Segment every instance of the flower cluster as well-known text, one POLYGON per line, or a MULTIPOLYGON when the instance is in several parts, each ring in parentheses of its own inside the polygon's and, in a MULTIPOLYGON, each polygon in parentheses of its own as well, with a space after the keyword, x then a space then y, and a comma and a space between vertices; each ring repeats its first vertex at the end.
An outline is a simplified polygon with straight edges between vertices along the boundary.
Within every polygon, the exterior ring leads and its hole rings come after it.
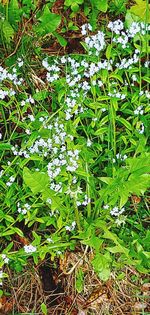
POLYGON ((2 254, 1 256, 5 264, 8 264, 9 260, 9 258, 5 255, 7 254, 2 254))
POLYGON ((7 80, 11 81, 14 85, 18 85, 18 86, 22 84, 24 82, 23 78, 19 78, 19 74, 18 76, 17 73, 15 72, 17 72, 16 68, 14 68, 12 69, 12 73, 7 71, 6 69, 0 66, 0 82, 5 81, 3 80, 7 80))
POLYGON ((30 210, 31 206, 27 203, 25 203, 23 207, 20 207, 20 202, 18 202, 17 205, 18 209, 17 210, 18 212, 24 215, 30 210))
POLYGON ((113 158, 113 163, 117 162, 115 161, 118 160, 125 161, 127 159, 127 155, 125 154, 123 155, 119 153, 116 154, 116 158, 117 159, 113 158))
POLYGON ((93 53, 94 52, 96 56, 98 56, 100 52, 101 51, 103 50, 106 44, 105 43, 105 34, 103 32, 99 31, 98 32, 96 35, 92 35, 85 38, 85 42, 89 51, 89 55, 92 55, 93 53))
POLYGON ((111 20, 108 24, 108 28, 113 32, 118 35, 120 34, 120 32, 124 27, 124 25, 122 21, 118 19, 119 20, 114 21, 113 23, 111 20))
POLYGON ((136 115, 140 115, 138 114, 143 115, 144 111, 143 108, 144 107, 140 105, 140 106, 137 107, 135 111, 134 109, 134 114, 136 115))
POLYGON ((24 248, 25 253, 27 253, 27 254, 36 252, 36 247, 30 244, 31 245, 25 245, 24 248))
POLYGON ((72 226, 65 226, 66 231, 73 231, 74 230, 76 226, 76 222, 74 220, 71 225, 72 226))
POLYGON ((10 180, 6 182, 6 185, 9 187, 12 185, 15 180, 15 178, 16 177, 12 176, 8 179, 10 180))
POLYGON ((121 215, 125 210, 125 208, 123 208, 119 209, 116 205, 112 210, 111 208, 110 214, 113 216, 117 217, 121 215))
POLYGON ((84 35, 82 36, 87 35, 88 30, 91 31, 92 31, 92 26, 88 23, 84 24, 81 26, 81 34, 84 35))

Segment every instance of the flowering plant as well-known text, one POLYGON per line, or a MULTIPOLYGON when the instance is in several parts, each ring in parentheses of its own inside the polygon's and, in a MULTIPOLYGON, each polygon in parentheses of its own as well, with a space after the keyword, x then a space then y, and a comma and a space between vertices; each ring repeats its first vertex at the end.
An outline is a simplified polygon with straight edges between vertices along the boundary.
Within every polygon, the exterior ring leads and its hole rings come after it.
MULTIPOLYGON (((119 263, 136 265, 137 269, 143 272, 148 266, 148 252, 147 247, 142 240, 148 237, 142 224, 147 212, 143 206, 147 204, 146 193, 150 182, 149 173, 149 162, 150 156, 147 144, 148 137, 149 101, 150 97, 149 86, 149 62, 146 48, 149 49, 147 36, 150 27, 142 22, 134 22, 128 26, 120 20, 108 23, 106 34, 103 29, 94 34, 91 26, 87 24, 82 27, 82 35, 86 36, 82 44, 87 52, 83 55, 56 57, 45 57, 41 62, 44 74, 41 79, 31 68, 27 78, 32 82, 33 88, 29 89, 28 82, 25 78, 26 66, 22 57, 9 69, 1 67, 0 81, 1 85, 0 95, 2 110, 1 145, 1 180, 0 178, 2 207, 1 214, 1 237, 5 240, 1 257, 1 268, 7 263, 18 271, 27 262, 27 258, 32 254, 35 264, 49 253, 52 259, 63 254, 66 248, 73 250, 76 244, 75 239, 94 248, 96 255, 93 261, 94 269, 98 269, 97 262, 103 254, 103 259, 106 264, 106 268, 99 267, 99 275, 102 280, 109 279, 111 268, 117 266, 116 255, 119 263), (132 195, 143 196, 142 210, 139 214, 140 220, 132 206, 132 195), (134 231, 128 246, 129 226, 134 223, 140 231, 140 239, 134 231), (13 238, 16 234, 25 240, 15 252, 13 238), (137 253, 134 247, 136 242, 141 246, 144 258, 141 258, 141 251, 137 253), (31 231, 26 233, 26 226, 31 231), (144 265, 141 269, 141 259, 144 265)), ((1 270, 0 277, 4 276, 1 270)))

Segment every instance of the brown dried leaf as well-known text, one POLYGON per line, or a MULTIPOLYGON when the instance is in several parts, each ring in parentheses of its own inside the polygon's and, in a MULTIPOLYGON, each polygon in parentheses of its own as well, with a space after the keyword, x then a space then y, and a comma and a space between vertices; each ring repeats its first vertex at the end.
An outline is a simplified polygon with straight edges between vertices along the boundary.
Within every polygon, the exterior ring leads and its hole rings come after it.
POLYGON ((0 298, 0 312, 3 314, 7 314, 11 312, 13 308, 14 300, 11 298, 10 297, 7 301, 7 297, 4 296, 0 298))
POLYGON ((133 203, 135 204, 139 204, 141 201, 141 197, 139 197, 135 195, 134 194, 131 198, 133 203))

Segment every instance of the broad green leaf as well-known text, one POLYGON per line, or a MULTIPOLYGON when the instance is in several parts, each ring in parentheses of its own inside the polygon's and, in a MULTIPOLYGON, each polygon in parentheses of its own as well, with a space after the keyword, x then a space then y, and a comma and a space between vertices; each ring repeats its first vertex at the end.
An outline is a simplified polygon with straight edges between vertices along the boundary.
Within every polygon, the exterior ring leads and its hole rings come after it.
POLYGON ((99 179, 109 185, 113 183, 113 179, 110 177, 99 177, 99 179))
POLYGON ((105 254, 97 253, 92 261, 92 264, 96 273, 97 273, 101 280, 106 281, 109 279, 110 275, 110 264, 112 259, 111 258, 109 253, 108 252, 105 254))
POLYGON ((129 250, 125 247, 120 244, 118 236, 114 233, 110 232, 106 227, 105 232, 103 236, 103 238, 109 239, 113 241, 118 247, 122 253, 124 253, 128 258, 129 252, 129 250))
POLYGON ((132 13, 128 10, 126 16, 125 17, 125 21, 128 28, 132 25, 133 22, 138 22, 140 19, 138 16, 132 13))
POLYGON ((2 23, 1 28, 2 33, 3 31, 3 35, 5 39, 6 43, 8 43, 8 45, 13 38, 14 34, 14 30, 8 21, 4 20, 2 23))
POLYGON ((27 168, 25 167, 23 170, 23 179, 25 183, 31 190, 34 194, 40 193, 44 191, 45 189, 49 184, 49 179, 48 174, 40 172, 32 172, 27 168))
POLYGON ((33 236, 35 240, 33 241, 33 245, 39 245, 41 240, 41 236, 40 236, 34 231, 32 231, 33 236))
POLYGON ((136 1, 136 5, 134 5, 130 8, 130 12, 133 13, 138 16, 144 21, 148 23, 150 23, 150 4, 148 4, 147 0, 134 0, 136 1))
POLYGON ((17 24, 20 20, 20 11, 19 7, 18 0, 10 0, 8 10, 8 19, 11 25, 13 25, 17 26, 17 24))
POLYGON ((99 11, 101 11, 105 13, 107 11, 108 5, 108 1, 106 0, 99 0, 101 1, 94 0, 90 0, 92 5, 96 7, 99 11))
POLYGON ((50 12, 48 5, 45 5, 45 7, 43 13, 39 19, 40 22, 38 26, 35 27, 35 29, 36 33, 42 36, 47 35, 45 34, 53 33, 58 27, 61 21, 61 17, 58 15, 50 12))
POLYGON ((146 82, 150 83, 150 78, 145 76, 141 78, 143 79, 142 80, 146 81, 146 82))

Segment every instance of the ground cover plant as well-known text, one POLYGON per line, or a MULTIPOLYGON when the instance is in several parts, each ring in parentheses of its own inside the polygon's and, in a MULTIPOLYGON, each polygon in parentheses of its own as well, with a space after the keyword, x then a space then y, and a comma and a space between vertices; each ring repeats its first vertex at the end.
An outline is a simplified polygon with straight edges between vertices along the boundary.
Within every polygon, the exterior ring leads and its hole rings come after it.
MULTIPOLYGON (((82 54, 48 55, 38 49, 33 52, 23 53, 26 41, 14 52, 12 38, 17 31, 23 15, 37 10, 37 24, 32 27, 36 38, 47 36, 48 30, 63 46, 67 45, 65 38, 56 31, 61 22, 59 14, 49 12, 53 5, 50 1, 42 7, 29 2, 23 1, 23 8, 21 12, 18 1, 11 1, 7 3, 8 13, 12 6, 18 13, 11 22, 9 15, 5 17, 5 5, 1 5, 3 16, 1 37, 3 46, 2 55, 9 55, 0 67, 1 130, 0 135, 1 168, 0 173, 1 199, 0 220, 1 249, 0 262, 1 297, 11 294, 7 290, 10 279, 17 274, 23 273, 29 265, 39 266, 45 260, 56 266, 59 260, 61 272, 71 274, 77 267, 82 266, 84 257, 88 258, 93 269, 99 280, 110 289, 109 281, 116 272, 118 280, 125 278, 124 267, 134 270, 135 280, 140 273, 142 286, 148 284, 148 276, 150 268, 149 198, 150 170, 149 133, 149 112, 150 108, 149 73, 149 36, 150 28, 149 23, 148 3, 141 1, 146 13, 138 10, 138 1, 122 18, 108 19, 95 30, 97 24, 86 22, 78 28, 82 54), (66 253, 76 253, 77 248, 82 248, 82 253, 72 267, 65 270, 64 264, 66 253), (51 14, 54 20, 49 31, 46 26, 51 14)), ((84 266, 76 271, 75 289, 80 294, 83 290, 88 268, 84 266)), ((41 305, 36 308, 33 304, 26 312, 49 314, 46 301, 41 301, 41 305)), ((112 15, 118 3, 103 1, 103 7, 96 9, 104 14, 108 9, 112 15)), ((78 0, 73 7, 70 1, 65 1, 64 6, 70 7, 70 14, 75 14, 84 2, 78 0)), ((106 313, 105 309, 92 314, 127 314, 109 306, 106 313)), ((136 312, 146 314, 149 310, 149 305, 145 296, 146 301, 136 312)), ((122 1, 122 6, 118 4, 118 14, 124 13, 126 1, 122 1)), ((89 21, 96 5, 91 1, 89 12, 89 21)), ((22 311, 18 306, 13 312, 22 311)), ((73 314, 70 310, 61 314, 73 314)), ((129 308, 127 315, 134 311, 129 308)), ((95 20, 98 25, 97 14, 95 20)))

